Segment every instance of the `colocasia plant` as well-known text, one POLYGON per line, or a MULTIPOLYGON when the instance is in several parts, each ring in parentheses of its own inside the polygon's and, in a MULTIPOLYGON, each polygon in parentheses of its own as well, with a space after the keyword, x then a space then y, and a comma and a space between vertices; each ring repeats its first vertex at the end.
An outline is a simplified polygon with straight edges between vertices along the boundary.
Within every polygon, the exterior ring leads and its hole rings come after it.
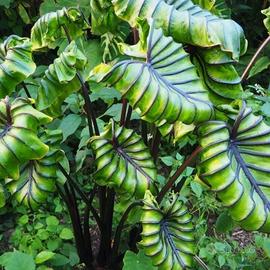
MULTIPOLYGON (((12 35, 5 39, 0 46, 0 148, 1 207, 14 199, 34 210, 46 206, 47 197, 53 192, 62 198, 68 209, 72 223, 77 251, 81 261, 89 269, 100 267, 119 269, 128 242, 142 250, 160 270, 192 268, 194 261, 198 261, 205 267, 196 253, 195 225, 190 210, 190 203, 181 201, 179 194, 186 178, 179 178, 188 166, 195 168, 196 174, 191 180, 199 182, 227 208, 233 220, 245 230, 270 232, 270 127, 265 124, 261 116, 255 115, 242 99, 243 91, 241 84, 251 66, 252 62, 241 79, 233 66, 246 51, 247 43, 242 28, 228 17, 223 1, 209 1, 208 5, 201 6, 203 1, 181 0, 90 0, 90 20, 76 7, 66 8, 46 14, 37 20, 33 27, 29 38, 12 35), (159 181, 161 175, 166 175, 159 164, 160 145, 177 143, 188 134, 193 134, 197 142, 185 150, 185 158, 165 182, 159 181), (105 103, 97 99, 91 101, 92 93, 97 93, 98 88, 99 97, 113 96, 109 104, 121 110, 115 114, 104 114, 105 103), (76 167, 73 154, 84 147, 85 154, 81 161, 85 166, 76 167), (81 130, 84 135, 79 143, 68 141, 67 137, 81 130), (93 246, 92 231, 98 232, 100 243, 93 246), (77 111, 68 103, 72 96, 79 103, 77 111), (56 56, 50 64, 49 50, 56 56), (74 119, 71 125, 65 127, 68 119, 74 119), (126 228, 133 228, 128 236, 126 228), (121 97, 121 103, 117 103, 117 96, 121 97), (85 204, 84 212, 80 204, 85 204), (96 57, 101 51, 102 57, 96 57)), ((265 23, 269 30, 269 9, 262 12, 267 16, 265 23)), ((268 37, 260 50, 270 42, 268 37)))

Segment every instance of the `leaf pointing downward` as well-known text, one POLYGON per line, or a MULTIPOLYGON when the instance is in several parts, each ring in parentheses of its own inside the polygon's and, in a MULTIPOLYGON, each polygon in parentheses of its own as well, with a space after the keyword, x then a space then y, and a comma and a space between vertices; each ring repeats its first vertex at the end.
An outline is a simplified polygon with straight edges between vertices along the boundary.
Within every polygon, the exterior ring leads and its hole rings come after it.
POLYGON ((35 71, 36 66, 32 59, 32 53, 31 49, 32 45, 28 38, 22 38, 16 35, 12 35, 7 38, 0 46, 0 99, 11 93, 15 90, 15 87, 35 71))
POLYGON ((23 163, 30 160, 41 159, 48 151, 48 146, 43 143, 37 136, 38 127, 42 124, 50 123, 51 118, 44 114, 34 109, 31 105, 32 101, 28 99, 24 99, 20 98, 10 103, 7 98, 4 100, 0 100, 0 174, 0 178, 4 178, 9 177, 15 179, 19 179, 19 166, 23 163))
POLYGON ((163 208, 160 208, 151 193, 147 191, 144 199, 145 203, 143 207, 143 211, 141 219, 143 229, 142 234, 142 240, 141 244, 144 248, 145 254, 151 258, 154 265, 158 267, 159 270, 179 270, 191 267, 194 250, 195 249, 193 232, 194 230, 191 220, 192 216, 188 212, 187 208, 178 199, 176 195, 172 196, 171 201, 166 204, 163 208))
POLYGON ((244 229, 251 230, 258 230, 270 232, 270 171, 269 167, 270 157, 270 127, 265 124, 262 118, 252 114, 252 110, 243 105, 232 127, 221 121, 213 121, 202 124, 198 129, 198 133, 200 137, 200 143, 203 148, 200 159, 200 163, 198 167, 198 172, 200 179, 210 186, 213 191, 216 191, 223 204, 228 207, 232 216, 244 229))
POLYGON ((101 80, 119 90, 125 98, 127 98, 131 105, 139 111, 142 118, 150 122, 156 122, 164 119, 169 123, 173 123, 177 121, 181 121, 186 124, 208 120, 213 116, 213 107, 209 100, 207 91, 203 86, 196 72, 195 68, 190 61, 189 56, 184 50, 182 45, 175 42, 169 37, 164 37, 162 30, 151 27, 147 41, 147 56, 146 61, 138 60, 127 60, 117 63, 110 71, 103 75, 101 80))
POLYGON ((146 190, 150 189, 155 192, 154 180, 156 177, 156 169, 148 148, 144 144, 142 138, 132 130, 121 127, 115 127, 114 131, 114 124, 109 124, 104 133, 99 136, 91 137, 90 144, 93 149, 95 154, 97 170, 94 176, 96 182, 101 185, 107 185, 116 188, 118 193, 126 195, 126 197, 130 197, 134 196, 141 198, 144 196, 146 190))

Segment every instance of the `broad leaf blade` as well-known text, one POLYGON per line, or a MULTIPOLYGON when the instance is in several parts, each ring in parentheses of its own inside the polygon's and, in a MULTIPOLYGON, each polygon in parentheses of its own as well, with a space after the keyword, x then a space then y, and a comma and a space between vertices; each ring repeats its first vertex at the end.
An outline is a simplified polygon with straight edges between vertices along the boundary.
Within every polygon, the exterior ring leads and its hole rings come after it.
POLYGON ((158 266, 159 270, 185 269, 191 267, 192 263, 195 246, 194 239, 194 229, 191 220, 192 218, 187 209, 182 202, 178 200, 177 196, 172 196, 172 201, 167 203, 161 210, 151 193, 147 192, 144 199, 145 203, 143 207, 143 211, 141 219, 143 229, 142 234, 142 239, 141 244, 144 248, 145 254, 152 258, 153 265, 158 266))
POLYGON ((53 64, 50 65, 46 71, 45 74, 40 83, 40 86, 38 90, 37 103, 37 108, 40 110, 46 110, 46 113, 53 116, 59 116, 61 113, 61 106, 64 100, 72 93, 79 90, 81 86, 79 80, 76 75, 77 70, 82 70, 86 63, 87 59, 78 48, 75 42, 73 40, 60 55, 59 58, 55 59, 53 64))
POLYGON ((8 179, 6 182, 11 193, 15 195, 16 199, 21 203, 23 203, 32 209, 36 209, 38 205, 46 201, 48 194, 55 190, 55 183, 57 179, 57 171, 58 169, 57 164, 63 157, 63 152, 59 149, 59 145, 62 140, 62 132, 58 130, 54 131, 47 131, 41 138, 46 144, 50 146, 49 152, 42 158, 38 160, 32 160, 20 167, 20 177, 18 180, 8 179))
POLYGON ((83 31, 88 28, 83 16, 80 11, 76 8, 63 8, 63 9, 48 13, 44 15, 36 22, 31 30, 31 39, 33 46, 33 50, 40 51, 45 50, 49 48, 55 48, 59 43, 62 39, 66 39, 66 34, 63 27, 66 27, 72 39, 76 38, 83 35, 83 31))
POLYGON ((138 60, 127 60, 119 62, 108 72, 102 77, 102 81, 120 91, 123 96, 128 99, 133 108, 137 108, 142 118, 149 122, 157 122, 164 119, 169 123, 173 123, 177 121, 181 121, 186 124, 208 120, 213 116, 213 108, 211 103, 208 99, 208 92, 203 86, 196 72, 196 69, 190 61, 189 56, 184 50, 182 45, 174 42, 171 37, 164 37, 163 33, 161 29, 155 29, 152 27, 149 33, 147 41, 147 56, 146 61, 138 60))
POLYGON ((95 154, 97 170, 94 176, 95 181, 99 184, 114 187, 118 193, 125 195, 127 197, 135 196, 141 198, 144 196, 146 190, 150 189, 150 190, 155 191, 154 179, 156 178, 156 169, 149 151, 143 142, 142 138, 133 131, 122 127, 114 127, 114 124, 109 124, 104 133, 99 136, 92 137, 90 144, 95 154))
POLYGON ((209 11, 201 9, 199 6, 193 4, 192 0, 177 0, 157 1, 147 0, 141 1, 115 0, 113 2, 116 14, 121 18, 129 22, 132 26, 136 26, 136 21, 138 17, 145 19, 154 18, 158 26, 161 26, 165 34, 173 37, 175 41, 186 43, 201 47, 211 47, 220 46, 221 50, 230 53, 232 58, 237 60, 246 50, 246 46, 247 44, 242 29, 238 24, 231 20, 227 20, 221 19, 213 15, 209 11))
POLYGON ((31 100, 19 98, 10 103, 8 99, 0 100, 0 149, 1 153, 0 158, 0 178, 10 177, 14 179, 19 179, 19 166, 23 163, 29 160, 41 159, 48 151, 48 146, 43 143, 37 136, 38 129, 40 125, 45 124, 51 121, 51 118, 44 114, 34 109, 31 105, 31 100))
POLYGON ((8 95, 14 91, 16 86, 24 80, 33 73, 34 73, 36 66, 32 58, 32 53, 31 49, 32 45, 28 38, 23 38, 13 35, 7 38, 0 46, 0 99, 8 95))
POLYGON ((239 222, 244 229, 253 230, 270 231, 270 217, 269 213, 270 207, 269 192, 270 170, 267 168, 270 160, 270 127, 265 124, 262 118, 252 114, 252 110, 243 105, 233 125, 229 127, 226 123, 219 121, 206 122, 197 129, 200 137, 200 143, 203 148, 200 158, 200 163, 198 167, 199 176, 212 190, 217 192, 218 196, 225 206, 229 207, 230 213, 235 221, 239 222))
POLYGON ((197 67, 200 73, 201 77, 203 77, 206 85, 210 91, 210 97, 211 101, 215 104, 229 103, 229 101, 233 99, 237 99, 242 97, 243 91, 241 84, 241 79, 234 67, 233 62, 227 54, 223 52, 216 48, 207 49, 203 49, 197 48, 195 51, 193 60, 197 67))

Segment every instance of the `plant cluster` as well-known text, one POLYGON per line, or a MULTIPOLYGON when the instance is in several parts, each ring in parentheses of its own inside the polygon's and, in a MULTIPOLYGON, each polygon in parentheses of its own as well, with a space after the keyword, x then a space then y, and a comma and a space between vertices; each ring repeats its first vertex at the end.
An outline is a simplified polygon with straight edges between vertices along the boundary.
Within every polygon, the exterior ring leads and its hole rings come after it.
POLYGON ((241 26, 231 18, 234 4, 223 1, 177 0, 104 0, 90 0, 90 8, 84 0, 77 6, 69 0, 61 2, 47 1, 28 5, 23 1, 6 1, 4 16, 10 16, 8 9, 17 8, 19 17, 28 27, 17 29, 16 34, 4 38, 0 46, 0 205, 6 215, 20 203, 31 210, 32 214, 19 213, 18 222, 9 242, 20 251, 5 252, 0 258, 0 263, 6 270, 25 269, 68 269, 80 263, 87 269, 132 269, 137 268, 166 270, 175 269, 260 269, 269 267, 269 261, 264 261, 264 254, 252 265, 256 251, 269 255, 269 240, 262 234, 257 235, 254 242, 247 243, 242 254, 239 242, 230 239, 228 234, 236 225, 244 231, 270 232, 270 170, 268 165, 270 160, 269 92, 264 84, 270 80, 262 76, 262 85, 255 84, 243 89, 247 79, 255 77, 270 66, 269 56, 261 54, 270 42, 270 9, 264 0, 262 14, 268 34, 240 76, 236 67, 248 49, 248 43, 241 26), (208 236, 213 218, 216 229, 208 236), (58 214, 47 208, 55 204, 58 214), (215 235, 217 230, 223 235, 218 239, 215 235), (250 254, 244 261, 243 254, 250 254), (71 245, 73 239, 77 250, 71 245), (41 211, 42 206, 47 212, 41 211))

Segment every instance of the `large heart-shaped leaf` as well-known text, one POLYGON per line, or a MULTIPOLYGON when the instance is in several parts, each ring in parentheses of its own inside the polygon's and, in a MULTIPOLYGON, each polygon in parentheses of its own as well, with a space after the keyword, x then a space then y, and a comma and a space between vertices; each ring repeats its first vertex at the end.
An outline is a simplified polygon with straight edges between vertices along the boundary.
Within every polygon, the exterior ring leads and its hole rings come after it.
POLYGON ((16 86, 20 83, 35 71, 36 66, 32 59, 31 43, 28 38, 23 38, 13 35, 7 38, 0 46, 0 98, 2 98, 14 91, 16 86))
MULTIPOLYGON (((120 62, 115 65, 106 73, 100 76, 102 81, 120 91, 122 95, 126 98, 134 108, 138 108, 139 113, 143 119, 149 122, 157 122, 164 119, 169 123, 173 123, 176 121, 181 121, 186 124, 208 120, 213 116, 213 108, 211 103, 208 99, 208 93, 197 74, 194 66, 190 61, 189 56, 184 50, 182 45, 174 42, 172 38, 164 36, 162 30, 151 27, 147 40, 147 45, 146 60, 125 60, 120 62)), ((97 74, 101 72, 97 68, 97 74)))
POLYGON ((0 160, 0 178, 4 178, 9 177, 15 179, 19 179, 19 166, 23 163, 29 160, 41 159, 48 151, 48 146, 46 145, 38 138, 37 133, 38 128, 41 124, 45 124, 51 121, 50 117, 38 111, 31 106, 32 101, 30 100, 20 98, 10 103, 7 97, 5 100, 0 100, 0 153, 1 151, 0 160))
POLYGON ((73 40, 65 49, 60 55, 59 58, 55 59, 53 64, 51 64, 45 72, 45 74, 40 83, 40 86, 38 90, 37 103, 37 108, 40 110, 45 110, 46 108, 46 113, 55 117, 61 114, 61 106, 66 97, 68 97, 71 93, 79 90, 81 86, 80 82, 76 75, 78 70, 82 70, 86 63, 87 59, 79 49, 73 40))
POLYGON ((229 53, 233 59, 238 59, 246 50, 247 43, 244 36, 242 28, 238 24, 231 20, 218 18, 210 13, 209 11, 201 9, 198 5, 194 5, 191 0, 163 0, 159 1, 151 0, 136 0, 132 1, 126 0, 112 0, 116 14, 121 18, 129 22, 132 26, 136 25, 137 18, 149 19, 151 17, 156 20, 157 25, 162 27, 165 34, 173 37, 175 41, 189 44, 201 47, 212 47, 219 46, 224 51, 229 53))
POLYGON ((68 31, 71 38, 74 39, 82 35, 88 27, 82 14, 79 9, 75 8, 63 8, 63 9, 48 13, 39 18, 31 30, 31 39, 33 46, 33 50, 45 50, 49 48, 55 48, 59 43, 63 39, 67 39, 66 34, 63 28, 66 27, 68 31))
POLYGON ((62 132, 58 130, 54 131, 48 131, 41 136, 41 140, 50 147, 49 152, 42 158, 38 160, 32 160, 21 166, 20 171, 20 176, 18 180, 8 179, 7 178, 6 183, 11 193, 15 195, 16 199, 21 203, 23 203, 33 209, 37 208, 39 204, 45 201, 49 193, 54 191, 55 187, 55 183, 57 178, 57 172, 58 168, 57 164, 63 157, 63 152, 59 149, 59 145, 62 140, 62 132))
POLYGON ((149 151, 145 145, 141 137, 132 130, 115 126, 114 123, 110 123, 102 135, 92 137, 90 143, 95 155, 97 170, 93 177, 98 184, 114 187, 118 193, 123 194, 127 197, 135 196, 141 198, 144 196, 146 190, 157 191, 153 179, 156 179, 156 168, 149 151))
POLYGON ((142 228, 143 228, 141 245, 144 247, 145 254, 151 258, 154 265, 159 267, 157 268, 161 270, 178 270, 190 268, 192 264, 195 247, 194 238, 194 229, 191 221, 192 217, 188 212, 187 208, 183 204, 176 195, 172 196, 171 201, 167 201, 166 205, 162 208, 160 208, 151 193, 148 190, 145 195, 143 210, 141 218, 142 228))
POLYGON ((198 128, 198 132, 203 150, 200 157, 200 162, 198 168, 198 172, 200 179, 204 181, 212 190, 217 192, 218 196, 225 206, 229 207, 232 216, 234 220, 238 221, 243 228, 249 230, 258 230, 270 232, 270 216, 269 212, 270 208, 270 171, 269 167, 270 157, 270 127, 265 124, 261 116, 256 116, 252 114, 252 110, 248 108, 244 104, 241 109, 232 126, 222 121, 212 121, 204 123, 198 128))

